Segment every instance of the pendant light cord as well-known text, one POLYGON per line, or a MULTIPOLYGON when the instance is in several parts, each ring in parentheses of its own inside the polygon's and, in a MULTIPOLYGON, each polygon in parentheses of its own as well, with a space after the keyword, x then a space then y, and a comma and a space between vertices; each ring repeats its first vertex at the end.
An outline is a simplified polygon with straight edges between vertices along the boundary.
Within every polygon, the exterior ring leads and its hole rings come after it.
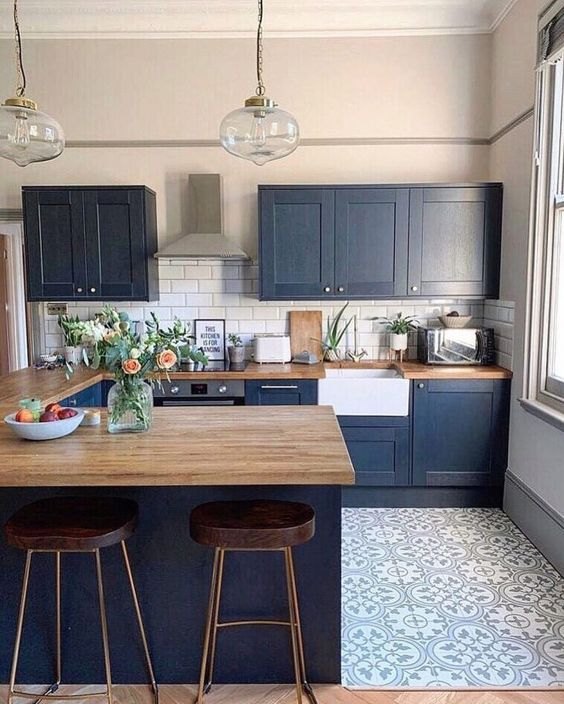
POLYGON ((13 14, 15 34, 15 45, 16 65, 17 77, 16 96, 21 97, 25 96, 27 81, 23 63, 21 35, 20 31, 18 13, 18 0, 14 0, 13 14))
POLYGON ((258 22, 256 42, 257 42, 256 60, 257 82, 256 94, 262 97, 265 93, 265 88, 262 77, 263 61, 263 35, 262 31, 263 15, 263 0, 258 0, 258 22))

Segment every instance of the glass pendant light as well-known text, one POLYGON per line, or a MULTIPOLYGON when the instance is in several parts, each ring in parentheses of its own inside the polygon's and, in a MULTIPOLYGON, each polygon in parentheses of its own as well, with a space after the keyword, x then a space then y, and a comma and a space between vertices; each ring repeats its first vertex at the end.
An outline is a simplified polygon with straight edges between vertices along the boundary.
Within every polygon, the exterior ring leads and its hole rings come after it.
POLYGON ((282 158, 293 152, 299 144, 299 127, 295 118, 289 113, 279 109, 274 101, 266 96, 262 76, 263 54, 262 34, 263 0, 258 0, 258 20, 256 58, 257 82, 256 95, 246 99, 244 107, 230 112, 223 120, 220 127, 220 140, 223 147, 232 154, 238 157, 253 161, 256 165, 262 165, 272 160, 282 158))
POLYGON ((0 156, 10 160, 23 167, 33 162, 50 160, 55 158, 61 154, 65 146, 64 133, 59 123, 48 115, 39 111, 35 102, 25 97, 26 85, 26 77, 23 65, 22 49, 17 7, 18 0, 14 0, 13 14, 15 34, 17 87, 15 96, 6 99, 0 107, 0 156))

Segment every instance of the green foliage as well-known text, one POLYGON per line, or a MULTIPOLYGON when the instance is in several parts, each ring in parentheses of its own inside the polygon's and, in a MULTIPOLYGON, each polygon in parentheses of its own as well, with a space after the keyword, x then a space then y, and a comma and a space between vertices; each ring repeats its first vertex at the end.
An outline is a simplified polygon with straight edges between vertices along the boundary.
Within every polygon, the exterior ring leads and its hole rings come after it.
POLYGON ((65 345, 71 347, 77 347, 81 345, 84 331, 84 325, 80 320, 78 316, 73 317, 68 315, 58 315, 58 324, 62 331, 64 337, 65 345))
POLYGON ((341 320, 345 311, 349 304, 348 301, 340 310, 332 321, 328 317, 327 322, 327 332, 324 340, 317 340, 315 341, 320 342, 326 355, 330 350, 336 354, 341 341, 353 319, 351 317, 341 328, 341 320))
POLYGON ((414 316, 409 316, 403 317, 400 311, 395 318, 391 319, 387 318, 382 318, 379 323, 386 325, 386 330, 391 333, 396 334, 406 334, 416 329, 419 322, 414 316))
POLYGON ((240 347, 243 345, 242 340, 240 336, 234 333, 230 333, 229 335, 228 333, 228 340, 234 348, 235 347, 240 347))

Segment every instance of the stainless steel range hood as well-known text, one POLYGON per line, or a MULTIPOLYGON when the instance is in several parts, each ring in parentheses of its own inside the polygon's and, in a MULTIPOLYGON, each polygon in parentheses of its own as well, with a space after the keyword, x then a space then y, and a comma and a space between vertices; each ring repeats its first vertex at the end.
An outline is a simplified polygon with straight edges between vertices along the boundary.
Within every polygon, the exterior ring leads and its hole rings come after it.
POLYGON ((222 187, 220 174, 191 174, 189 178, 188 195, 189 202, 188 223, 188 233, 170 244, 166 245, 153 256, 157 258, 169 259, 242 260, 248 261, 250 257, 232 241, 223 235, 222 187))

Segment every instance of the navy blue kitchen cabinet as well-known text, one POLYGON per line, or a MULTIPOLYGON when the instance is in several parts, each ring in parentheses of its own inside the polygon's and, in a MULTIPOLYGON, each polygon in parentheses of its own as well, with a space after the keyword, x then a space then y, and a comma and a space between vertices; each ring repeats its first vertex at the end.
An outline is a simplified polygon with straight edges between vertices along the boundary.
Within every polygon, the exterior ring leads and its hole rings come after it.
POLYGON ((502 189, 500 185, 492 185, 485 187, 418 188, 410 191, 409 258, 409 295, 429 297, 438 296, 480 296, 497 298, 499 293, 499 279, 501 244, 502 189))
POLYGON ((317 380, 303 380, 285 379, 283 380, 274 380, 262 381, 250 380, 245 382, 245 405, 316 405, 318 400, 317 380))
POLYGON ((510 380, 424 380, 413 382, 413 485, 421 487, 494 487, 502 485, 507 464, 509 415, 510 380))
POLYGON ((406 417, 382 417, 340 416, 338 419, 355 472, 357 486, 408 486, 410 482, 410 419, 406 417))
POLYGON ((259 186, 260 268, 260 299, 265 300, 285 300, 364 299, 445 296, 497 296, 499 287, 502 198, 502 184, 478 184, 466 186, 446 185, 325 186, 259 186))
POLYGON ((335 195, 333 190, 304 188, 288 189, 272 189, 259 187, 260 247, 261 277, 261 299, 278 300, 297 298, 304 299, 320 298, 331 293, 334 287, 335 261, 334 257, 335 211, 335 195))
POLYGON ((337 190, 335 196, 335 270, 334 295, 355 298, 391 297, 403 295, 406 289, 407 276, 409 189, 354 188, 337 190))
POLYGON ((153 256, 157 249, 156 210, 155 192, 143 186, 117 187, 22 187, 25 236, 27 279, 27 298, 31 301, 59 300, 68 301, 118 300, 123 301, 158 301, 158 274, 157 263, 153 256))
POLYGON ((99 383, 68 397, 59 402, 62 407, 100 407, 105 404, 102 403, 102 383, 99 383))

